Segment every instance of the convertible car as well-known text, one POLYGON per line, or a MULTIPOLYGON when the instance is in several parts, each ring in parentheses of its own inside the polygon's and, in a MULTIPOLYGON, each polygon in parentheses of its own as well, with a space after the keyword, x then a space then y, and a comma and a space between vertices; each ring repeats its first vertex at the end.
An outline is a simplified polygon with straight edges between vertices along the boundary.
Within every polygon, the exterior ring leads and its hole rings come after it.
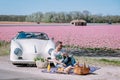
POLYGON ((12 63, 17 65, 18 64, 35 64, 34 59, 35 57, 40 56, 44 57, 45 58, 49 58, 50 56, 51 51, 55 48, 55 45, 52 38, 51 40, 46 33, 40 32, 28 32, 20 31, 22 32, 18 32, 18 33, 11 41, 10 57, 10 59, 12 62, 12 63))

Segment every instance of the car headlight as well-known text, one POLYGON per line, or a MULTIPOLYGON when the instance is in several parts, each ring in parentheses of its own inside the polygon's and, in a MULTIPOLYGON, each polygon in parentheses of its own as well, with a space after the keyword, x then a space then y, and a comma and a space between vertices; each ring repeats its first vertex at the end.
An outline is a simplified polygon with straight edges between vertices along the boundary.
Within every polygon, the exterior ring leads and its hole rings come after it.
POLYGON ((54 49, 52 48, 51 47, 48 51, 49 55, 51 55, 51 54, 54 49))
POLYGON ((17 55, 19 57, 23 56, 22 55, 22 50, 20 48, 16 48, 14 51, 15 55, 17 55))

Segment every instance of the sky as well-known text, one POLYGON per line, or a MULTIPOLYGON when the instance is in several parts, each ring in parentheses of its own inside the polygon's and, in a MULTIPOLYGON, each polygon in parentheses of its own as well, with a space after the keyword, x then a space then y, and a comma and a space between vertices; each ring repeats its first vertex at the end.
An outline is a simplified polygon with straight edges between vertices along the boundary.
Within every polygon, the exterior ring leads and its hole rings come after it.
POLYGON ((87 10, 93 14, 111 15, 120 15, 120 0, 0 0, 0 15, 27 15, 37 12, 44 12, 42 13, 49 12, 64 12, 77 11, 81 11, 81 12, 85 10, 87 10))

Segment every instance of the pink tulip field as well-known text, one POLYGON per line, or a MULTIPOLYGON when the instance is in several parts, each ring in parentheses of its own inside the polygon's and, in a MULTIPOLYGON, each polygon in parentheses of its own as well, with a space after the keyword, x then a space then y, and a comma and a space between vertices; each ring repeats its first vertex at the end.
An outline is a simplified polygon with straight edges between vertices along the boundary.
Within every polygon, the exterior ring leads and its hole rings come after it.
POLYGON ((96 48, 94 47, 100 48, 104 47, 116 49, 120 49, 120 25, 107 25, 91 26, 36 26, 32 25, 34 26, 9 26, 11 27, 5 26, 0 26, 0 40, 4 40, 9 41, 17 34, 17 32, 21 31, 36 32, 43 32, 47 33, 50 38, 54 37, 55 42, 56 41, 59 40, 63 42, 65 44, 69 45, 73 45, 83 47, 89 47, 96 48))

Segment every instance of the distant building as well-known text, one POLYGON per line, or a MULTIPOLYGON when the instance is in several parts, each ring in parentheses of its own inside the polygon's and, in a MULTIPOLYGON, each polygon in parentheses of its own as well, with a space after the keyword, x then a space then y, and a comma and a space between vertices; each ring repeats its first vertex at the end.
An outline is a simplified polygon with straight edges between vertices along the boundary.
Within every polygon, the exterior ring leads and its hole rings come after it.
POLYGON ((76 26, 86 26, 87 24, 88 23, 84 20, 73 20, 69 23, 76 26))

